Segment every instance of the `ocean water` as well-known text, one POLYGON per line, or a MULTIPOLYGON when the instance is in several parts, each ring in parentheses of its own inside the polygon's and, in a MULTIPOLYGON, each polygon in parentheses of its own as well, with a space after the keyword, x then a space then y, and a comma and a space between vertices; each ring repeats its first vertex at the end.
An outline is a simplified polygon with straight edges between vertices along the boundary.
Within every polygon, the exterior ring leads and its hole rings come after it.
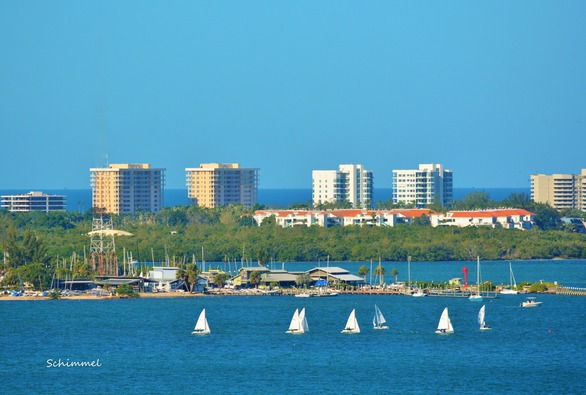
MULTIPOLYGON (((311 189, 259 189, 259 203, 263 204, 269 207, 288 207, 294 204, 301 203, 306 203, 312 199, 312 193, 311 189)), ((67 207, 68 211, 73 211, 84 212, 91 208, 91 189, 61 189, 59 190, 43 190, 44 193, 51 194, 65 195, 67 198, 67 207)), ((454 199, 461 199, 471 192, 486 192, 492 200, 499 201, 504 199, 513 193, 530 193, 530 188, 454 188, 454 199)), ((189 204, 186 189, 165 189, 165 206, 184 206, 189 204)), ((385 201, 392 199, 392 189, 384 188, 377 188, 374 193, 374 202, 385 201)), ((0 190, 0 195, 8 195, 28 193, 28 190, 0 190)))
MULTIPOLYGON (((122 300, 60 301, 0 301, 2 367, 0 374, 2 393, 60 393, 179 393, 243 394, 276 393, 354 394, 371 392, 406 394, 477 394, 481 393, 512 394, 530 392, 580 394, 584 392, 586 364, 585 297, 538 295, 544 305, 533 309, 519 308, 523 295, 512 295, 486 301, 486 322, 494 329, 480 332, 476 320, 481 303, 464 299, 378 295, 341 295, 337 297, 300 299, 289 296, 241 296, 122 300), (310 332, 303 335, 285 335, 293 310, 306 307, 310 332), (455 331, 452 335, 436 335, 434 331, 444 307, 448 307, 455 331), (204 337, 190 335, 197 317, 205 307, 212 334, 204 337), (353 335, 340 334, 348 316, 355 307, 362 333, 353 335), (375 303, 383 311, 390 329, 376 332, 371 326, 375 303), (100 361, 97 367, 48 367, 47 360, 67 362, 100 361)), ((585 278, 586 264, 583 260, 571 269, 578 278, 585 278)), ((559 262, 540 262, 531 270, 538 270, 549 264, 560 270, 559 262)))

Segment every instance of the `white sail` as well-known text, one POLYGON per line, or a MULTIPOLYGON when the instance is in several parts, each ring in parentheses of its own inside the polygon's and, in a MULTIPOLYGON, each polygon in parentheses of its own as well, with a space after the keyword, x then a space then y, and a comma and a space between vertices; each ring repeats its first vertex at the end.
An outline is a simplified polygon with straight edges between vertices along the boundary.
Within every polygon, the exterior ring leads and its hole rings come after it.
POLYGON ((478 316, 478 323, 480 326, 480 330, 487 330, 491 328, 485 323, 485 305, 483 305, 479 311, 478 316))
POLYGON ((348 319, 345 327, 342 331, 342 333, 360 333, 360 329, 356 318, 355 309, 353 309, 348 319))
POLYGON ((388 327, 383 324, 386 323, 386 321, 381 311, 378 307, 379 306, 375 305, 375 314, 373 318, 373 325, 375 329, 388 329, 388 327))
POLYGON ((299 315, 299 328, 301 333, 304 333, 309 331, 306 315, 305 308, 303 308, 299 315))
POLYGON ((196 323, 194 330, 191 334, 207 334, 211 333, 206 317, 205 311, 205 307, 200 314, 200 315, 196 323))
POLYGON ((452 333, 454 332, 448 312, 448 308, 446 307, 443 311, 439 321, 436 333, 452 333))
POLYGON ((292 333, 297 331, 299 327, 299 313, 298 309, 296 309, 291 320, 287 333, 292 333))
POLYGON ((288 330, 286 333, 295 334, 302 334, 308 331, 308 327, 307 320, 305 314, 305 307, 300 311, 296 309, 293 316, 288 330))

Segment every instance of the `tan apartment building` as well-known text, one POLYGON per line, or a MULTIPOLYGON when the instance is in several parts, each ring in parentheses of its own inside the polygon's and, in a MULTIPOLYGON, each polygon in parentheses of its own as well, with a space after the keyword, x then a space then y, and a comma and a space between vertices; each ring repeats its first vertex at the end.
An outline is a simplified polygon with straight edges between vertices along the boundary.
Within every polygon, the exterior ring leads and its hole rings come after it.
POLYGON ((206 164, 200 164, 200 168, 186 168, 188 197, 192 204, 202 207, 214 208, 231 204, 240 204, 246 207, 253 207, 258 201, 258 168, 241 168, 239 164, 230 164, 208 163, 206 164))
POLYGON ((141 211, 154 212, 160 211, 164 203, 164 168, 151 168, 150 164, 111 164, 106 168, 91 168, 92 207, 96 209, 103 209, 105 213, 120 214, 127 214, 141 211))
POLYGON ((584 211, 586 210, 586 169, 582 169, 580 174, 557 174, 549 175, 537 174, 531 175, 531 197, 534 202, 548 204, 558 210, 569 209, 578 209, 584 211))

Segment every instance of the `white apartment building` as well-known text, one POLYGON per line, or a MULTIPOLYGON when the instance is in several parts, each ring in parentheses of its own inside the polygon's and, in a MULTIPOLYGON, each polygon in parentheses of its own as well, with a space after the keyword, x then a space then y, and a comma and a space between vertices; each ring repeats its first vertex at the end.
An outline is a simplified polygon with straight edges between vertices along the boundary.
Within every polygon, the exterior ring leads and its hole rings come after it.
POLYGON ((373 192, 374 184, 372 171, 364 169, 363 165, 349 164, 340 165, 338 170, 314 170, 312 173, 312 196, 314 206, 325 203, 334 203, 348 200, 355 208, 366 208, 372 205, 373 201, 373 192))
POLYGON ((66 211, 66 196, 62 195, 51 195, 45 194, 42 192, 32 191, 26 194, 6 195, 1 196, 1 208, 5 208, 12 212, 18 212, 41 211, 45 212, 56 211, 66 211))
POLYGON ((444 169, 442 164, 420 164, 418 170, 393 170, 393 178, 392 183, 394 204, 401 202, 409 204, 413 204, 418 208, 422 208, 435 203, 440 203, 442 206, 449 207, 453 204, 453 175, 451 170, 444 169))
POLYGON ((274 216, 276 224, 284 228, 295 227, 299 226, 304 227, 316 226, 329 228, 335 226, 388 227, 392 227, 398 224, 408 224, 412 223, 414 219, 422 216, 430 216, 430 209, 405 209, 383 210, 351 209, 336 209, 323 211, 317 210, 260 210, 256 211, 253 217, 258 225, 260 226, 263 220, 274 216))
POLYGON ((106 213, 121 214, 130 214, 140 211, 157 212, 162 209, 164 202, 164 175, 165 169, 159 168, 151 168, 150 164, 110 164, 108 168, 91 168, 92 207, 102 210, 106 213))
POLYGON ((430 217, 432 227, 442 226, 469 227, 485 227, 509 229, 531 229, 535 223, 535 214, 523 209, 505 208, 503 209, 496 209, 469 211, 449 211, 445 213, 432 213, 430 217))
POLYGON ((200 168, 186 168, 186 182, 188 190, 188 197, 192 204, 202 207, 212 208, 234 204, 240 204, 249 208, 255 205, 258 201, 258 168, 243 168, 237 163, 230 164, 208 163, 206 164, 200 164, 200 168))
POLYGON ((557 174, 549 175, 537 174, 531 175, 531 197, 534 202, 548 204, 558 210, 565 209, 578 209, 586 212, 586 169, 582 169, 580 175, 568 174, 557 174))

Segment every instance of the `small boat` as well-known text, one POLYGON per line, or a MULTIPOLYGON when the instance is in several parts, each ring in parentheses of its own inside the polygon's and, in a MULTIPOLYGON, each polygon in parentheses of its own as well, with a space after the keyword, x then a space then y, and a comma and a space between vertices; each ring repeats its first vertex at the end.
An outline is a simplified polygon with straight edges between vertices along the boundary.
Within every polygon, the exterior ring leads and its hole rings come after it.
POLYGON ((534 297, 527 297, 527 300, 521 303, 521 307, 527 308, 532 307, 537 307, 541 305, 543 303, 540 301, 536 301, 536 298, 534 297))
POLYGON ((509 289, 503 289, 499 292, 502 294, 518 294, 516 281, 512 270, 512 266, 510 262, 509 264, 510 268, 509 273, 510 271, 510 280, 509 289))
POLYGON ((341 332, 341 333, 348 334, 360 333, 360 329, 356 318, 355 309, 353 309, 348 319, 345 327, 341 332))
POLYGON ((486 324, 485 319, 485 305, 483 305, 479 311, 478 316, 478 322, 480 326, 480 330, 490 330, 491 328, 486 324))
POLYGON ((421 288, 418 288, 415 293, 412 294, 413 297, 424 297, 428 295, 426 294, 425 294, 421 288))
POLYGON ((448 312, 448 308, 446 307, 443 311, 439 321, 437 329, 434 333, 441 334, 447 334, 454 333, 454 330, 450 320, 448 312))
POLYGON ((311 293, 303 292, 304 293, 295 294, 295 298, 296 297, 302 298, 311 297, 313 296, 311 293))
POLYGON ((483 299, 482 295, 480 293, 480 264, 479 257, 477 257, 477 279, 476 286, 477 284, 477 289, 475 294, 471 294, 468 299, 471 301, 482 301, 483 299))
POLYGON ((296 309, 292 318, 289 328, 286 333, 291 334, 301 334, 305 333, 309 331, 308 326, 307 320, 305 314, 305 307, 300 312, 296 309))
POLYGON ((384 323, 386 323, 386 321, 380 310, 376 304, 375 307, 375 314, 373 320, 373 325, 374 329, 382 330, 383 329, 388 329, 388 326, 384 326, 384 323))
POLYGON ((211 332, 210 328, 207 321, 205 311, 205 307, 200 314, 200 315, 197 321, 194 329, 192 333, 193 334, 203 335, 210 334, 211 332))

